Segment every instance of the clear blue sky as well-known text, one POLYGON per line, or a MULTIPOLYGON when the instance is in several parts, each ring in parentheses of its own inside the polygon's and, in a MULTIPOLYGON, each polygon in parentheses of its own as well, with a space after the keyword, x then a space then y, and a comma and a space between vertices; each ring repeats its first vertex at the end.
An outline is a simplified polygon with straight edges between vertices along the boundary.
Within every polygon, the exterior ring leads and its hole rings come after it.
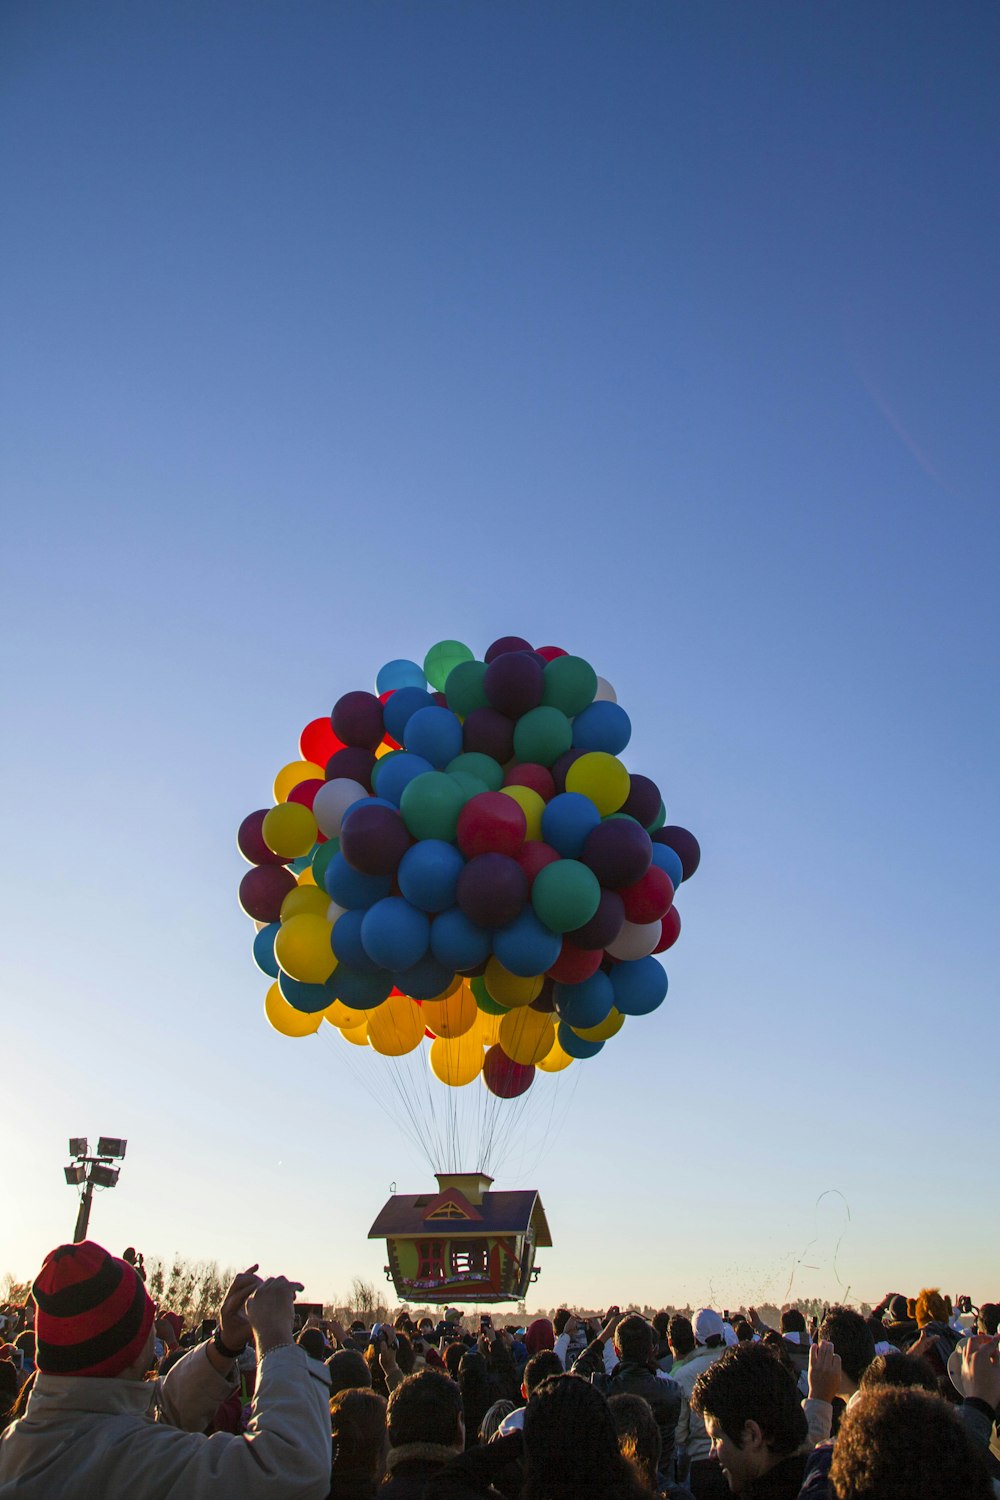
POLYGON ((0 1268, 26 1273, 73 1226, 74 1197, 61 1181, 65 1136, 106 1131, 130 1138, 121 1186, 95 1205, 96 1238, 294 1272, 320 1297, 383 1265, 364 1236, 392 1181, 421 1190, 427 1175, 344 1064, 341 1041, 286 1043, 265 1026, 233 838, 309 720, 386 661, 455 635, 478 649, 509 631, 584 654, 616 687, 636 726, 628 760, 665 787, 669 817, 701 836, 704 865, 680 899, 684 920, 666 1005, 585 1064, 534 1181, 556 1236, 537 1288, 540 1302, 780 1297, 799 1256, 794 1292, 867 1296, 929 1283, 996 1297, 998 697, 996 676, 1000 343, 996 105, 1000 15, 994 5, 759 3, 332 0, 9 4, 0 19, 3 565, 4 1091, 7 1121, 0 1268))

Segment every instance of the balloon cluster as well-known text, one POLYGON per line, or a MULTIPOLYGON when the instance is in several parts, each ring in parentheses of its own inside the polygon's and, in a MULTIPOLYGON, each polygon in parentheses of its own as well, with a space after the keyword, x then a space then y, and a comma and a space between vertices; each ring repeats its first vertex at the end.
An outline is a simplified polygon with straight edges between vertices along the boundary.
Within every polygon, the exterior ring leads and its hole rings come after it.
POLYGON ((680 929, 674 889, 699 866, 700 848, 692 833, 667 823, 659 788, 648 777, 628 772, 620 759, 632 727, 613 690, 587 662, 556 647, 535 648, 519 637, 505 637, 492 643, 481 662, 459 641, 438 642, 423 661, 392 660, 377 673, 376 692, 351 691, 301 732, 300 758, 281 769, 274 783, 275 806, 249 814, 239 829, 239 849, 252 866, 240 884, 240 903, 259 928, 252 947, 257 965, 274 980, 264 1005, 269 1022, 284 1035, 311 1035, 325 1018, 353 1043, 396 1057, 430 1042, 430 1067, 445 1084, 464 1086, 479 1076, 495 1095, 512 1098, 530 1088, 537 1068, 552 1073, 598 1053, 629 1017, 645 1016, 663 1003, 668 977, 656 957, 676 942, 680 929))

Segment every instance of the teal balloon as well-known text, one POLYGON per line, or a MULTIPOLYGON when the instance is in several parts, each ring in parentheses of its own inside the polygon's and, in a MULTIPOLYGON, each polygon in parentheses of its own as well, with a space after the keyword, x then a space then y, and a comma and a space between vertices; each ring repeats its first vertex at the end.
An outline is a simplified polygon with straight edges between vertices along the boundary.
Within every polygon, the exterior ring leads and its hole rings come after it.
POLYGON ((584 925, 595 915, 601 899, 601 887, 594 872, 579 861, 563 858, 546 865, 535 877, 531 890, 531 901, 536 914, 543 923, 555 933, 566 933, 584 925))
POLYGON ((456 834, 458 818, 466 799, 464 790, 446 772, 430 771, 419 775, 409 782, 402 793, 400 811, 410 833, 416 839, 432 838, 453 842, 456 834))
POLYGON ((466 772, 449 770, 445 773, 450 776, 462 790, 465 801, 469 801, 472 797, 492 789, 475 776, 466 772))
POLYGON ((337 997, 329 980, 323 985, 307 983, 295 980, 282 971, 278 976, 280 992, 289 1004, 301 1012, 314 1014, 327 1008, 337 997))
POLYGON ((514 735, 514 748, 517 759, 523 763, 535 763, 549 767, 573 745, 573 727, 565 712, 555 706, 539 706, 522 715, 515 726, 514 735))
POLYGON ((312 870, 316 885, 325 890, 325 876, 329 863, 339 851, 340 846, 338 838, 332 838, 318 846, 312 860, 312 870))
POLYGON ((560 1022, 557 1028, 556 1040, 561 1049, 570 1056, 577 1059, 587 1059, 596 1056, 604 1046, 604 1042, 588 1040, 577 1035, 566 1022, 560 1022))
POLYGON ((269 977, 278 979, 280 970, 274 954, 274 940, 280 928, 280 922, 275 921, 258 930, 253 942, 253 958, 259 969, 269 977))
POLYGON ((553 659, 545 665, 543 680, 543 704, 560 709, 567 717, 572 718, 581 713, 593 702, 597 691, 597 675, 592 666, 579 657, 567 655, 553 659))
POLYGON ((444 690, 448 707, 465 719, 474 709, 489 706, 483 683, 486 671, 486 663, 473 660, 461 663, 452 670, 447 679, 444 690))
POLYGON ((423 670, 427 680, 432 687, 440 691, 445 690, 449 675, 460 665, 474 661, 474 653, 466 644, 455 640, 445 640, 437 643, 430 648, 425 657, 423 670))
POLYGON ((665 805, 661 799, 660 808, 653 822, 648 825, 647 830, 650 833, 656 832, 665 825, 666 819, 666 812, 665 805))
POLYGON ((462 772, 477 778, 488 790, 497 791, 503 786, 504 772, 499 763, 490 756, 479 752, 464 752, 454 757, 446 767, 448 773, 462 772))

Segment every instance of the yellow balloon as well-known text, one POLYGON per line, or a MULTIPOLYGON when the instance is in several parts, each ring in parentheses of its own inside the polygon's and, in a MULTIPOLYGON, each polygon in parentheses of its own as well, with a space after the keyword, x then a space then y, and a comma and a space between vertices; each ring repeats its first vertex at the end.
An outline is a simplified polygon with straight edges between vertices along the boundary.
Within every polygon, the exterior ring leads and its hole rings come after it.
POLYGON ((595 1026, 590 1028, 571 1028, 579 1037, 592 1041, 605 1041, 616 1035, 623 1028, 625 1017, 613 1006, 607 1017, 595 1026))
POLYGON ((280 908, 280 917, 283 922, 294 916, 305 914, 315 915, 327 919, 327 913, 330 903, 326 893, 315 886, 296 886, 285 897, 280 908))
POLYGON ((271 851, 287 859, 295 858, 307 853, 316 841, 317 826, 316 821, 310 809, 296 802, 284 802, 270 809, 262 821, 261 832, 264 842, 271 851))
POLYGON ((484 1055, 483 1045, 475 1030, 453 1038, 439 1038, 432 1043, 429 1054, 430 1067, 441 1082, 453 1087, 463 1087, 481 1074, 484 1055))
POLYGON ((424 1002, 422 1009, 426 1027, 435 1033, 436 1037, 451 1038, 463 1035, 475 1026, 479 1011, 474 997, 467 984, 463 983, 444 999, 424 1002))
POLYGON ((541 819, 546 805, 544 799, 534 790, 526 786, 515 785, 502 787, 501 792, 516 801, 525 814, 527 828, 525 837, 529 840, 538 840, 542 839, 541 819))
POLYGON ((270 987, 266 995, 264 1008, 266 1017, 272 1028, 286 1037, 300 1037, 312 1034, 317 1031, 322 1020, 323 1012, 309 1014, 301 1012, 292 1007, 281 993, 278 983, 274 982, 270 987))
POLYGON ((347 1007, 341 1001, 336 1000, 321 1013, 325 1020, 338 1029, 366 1025, 367 1019, 365 1012, 347 1007))
POLYGON ((367 1022, 363 1021, 357 1026, 340 1028, 340 1035, 347 1041, 356 1046, 363 1047, 368 1046, 368 1031, 367 1022))
POLYGON ((285 765, 278 773, 274 781, 273 794, 276 803, 286 802, 290 792, 303 781, 314 779, 325 780, 325 769, 314 762, 299 760, 285 765))
POLYGON ((424 1028, 421 1007, 405 997, 394 996, 366 1012, 369 1043, 375 1051, 385 1056, 395 1057, 414 1051, 424 1038, 424 1028))
POLYGON ((551 1049, 537 1065, 540 1070, 549 1073, 554 1073, 564 1070, 575 1060, 564 1051, 556 1039, 551 1049))
POLYGON ((330 944, 332 926, 322 917, 308 912, 291 917, 282 923, 275 938, 274 953, 280 968, 292 978, 306 983, 323 984, 333 972, 337 961, 330 944))
POLYGON ((487 962, 484 977, 484 982, 488 993, 495 1002, 510 1007, 529 1006, 541 993, 545 979, 540 975, 526 978, 512 974, 492 955, 487 962))
POLYGON ((316 883, 311 865, 304 868, 296 877, 297 883, 300 887, 304 887, 308 886, 315 887, 316 883))
POLYGON ((375 752, 376 759, 380 759, 394 751, 390 745, 383 741, 376 747, 375 752))
POLYGON ((489 1047, 499 1042, 499 1029, 504 1016, 499 1014, 495 1015, 479 1010, 476 1028, 484 1046, 489 1047))
POLYGON ((525 1065, 537 1064, 549 1054, 555 1042, 555 1029, 550 1015, 533 1010, 528 1007, 512 1011, 502 1018, 499 1030, 499 1041, 504 1051, 514 1062, 525 1065))
POLYGON ((566 774, 566 790, 580 793, 590 798, 603 817, 619 810, 628 798, 630 790, 630 779, 628 771, 617 758, 606 752, 594 751, 583 755, 572 764, 566 774))

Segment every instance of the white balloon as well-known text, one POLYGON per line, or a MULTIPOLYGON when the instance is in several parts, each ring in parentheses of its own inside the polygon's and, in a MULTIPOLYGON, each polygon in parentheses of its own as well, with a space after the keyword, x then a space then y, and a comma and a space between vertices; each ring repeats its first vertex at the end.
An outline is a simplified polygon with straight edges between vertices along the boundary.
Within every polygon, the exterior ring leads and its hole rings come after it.
POLYGON ((599 676, 597 678, 597 689, 594 701, 605 701, 617 703, 617 695, 615 690, 611 684, 605 679, 599 676))
POLYGON ((608 945, 606 951, 611 957, 622 960, 636 960, 651 954, 659 941, 662 933, 662 922, 658 921, 646 924, 637 924, 626 921, 614 942, 608 945))
POLYGON ((344 812, 355 802, 370 795, 364 786, 352 779, 338 778, 328 782, 317 792, 313 805, 313 813, 319 828, 328 838, 339 837, 344 812))
POLYGON ((344 914, 347 909, 340 906, 332 900, 327 908, 326 919, 331 925, 335 925, 340 916, 344 914))

